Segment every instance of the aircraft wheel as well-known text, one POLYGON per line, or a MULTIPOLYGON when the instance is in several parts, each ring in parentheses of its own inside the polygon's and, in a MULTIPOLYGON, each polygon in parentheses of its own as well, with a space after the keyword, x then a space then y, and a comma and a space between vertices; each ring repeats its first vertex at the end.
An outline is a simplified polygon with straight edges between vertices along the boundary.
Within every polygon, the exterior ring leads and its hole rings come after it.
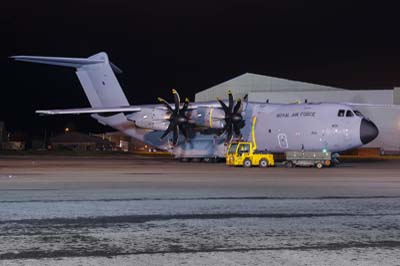
POLYGON ((259 163, 259 167, 264 168, 268 167, 268 161, 265 159, 261 159, 259 163))
POLYGON ((246 169, 247 168, 251 167, 251 161, 249 159, 245 159, 243 163, 243 165, 246 169))
POLYGON ((319 169, 323 168, 323 164, 320 162, 319 161, 316 165, 317 168, 319 169))
POLYGON ((289 168, 293 168, 294 166, 293 162, 292 161, 288 161, 286 164, 286 167, 289 168))
POLYGON ((203 162, 208 163, 217 163, 218 161, 218 159, 216 158, 210 157, 206 157, 208 158, 203 158, 203 162))

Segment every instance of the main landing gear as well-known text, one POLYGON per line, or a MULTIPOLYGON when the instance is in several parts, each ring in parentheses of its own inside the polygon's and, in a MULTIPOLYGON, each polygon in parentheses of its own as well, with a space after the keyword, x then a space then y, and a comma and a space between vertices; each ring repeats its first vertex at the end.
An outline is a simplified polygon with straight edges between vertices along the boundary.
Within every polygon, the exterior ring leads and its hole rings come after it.
POLYGON ((221 162, 222 160, 218 158, 214 157, 198 158, 190 158, 184 157, 186 158, 179 158, 179 161, 182 162, 193 162, 197 163, 201 162, 208 163, 214 163, 221 162))

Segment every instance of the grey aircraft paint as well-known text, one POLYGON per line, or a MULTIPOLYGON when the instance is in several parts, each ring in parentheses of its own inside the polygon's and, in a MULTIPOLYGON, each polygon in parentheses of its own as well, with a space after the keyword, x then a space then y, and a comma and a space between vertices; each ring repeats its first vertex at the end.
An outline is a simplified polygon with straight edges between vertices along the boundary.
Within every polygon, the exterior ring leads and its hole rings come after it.
MULTIPOLYGON (((188 139, 179 134, 176 145, 171 145, 171 132, 165 139, 159 139, 170 126, 170 113, 164 104, 133 106, 129 104, 113 72, 116 68, 109 60, 107 54, 103 52, 87 58, 73 58, 26 56, 13 56, 14 60, 71 67, 75 67, 77 75, 90 102, 91 108, 56 110, 40 110, 36 113, 51 114, 71 114, 88 113, 101 124, 107 125, 145 143, 171 152, 177 157, 223 157, 226 149, 226 132, 221 135, 227 122, 221 104, 229 105, 227 101, 220 103, 218 101, 190 104, 185 114, 195 128, 188 130, 188 139)), ((246 102, 238 105, 238 114, 243 117, 244 125, 240 130, 241 140, 253 141, 253 130, 258 149, 277 153, 289 150, 327 150, 333 152, 338 152, 359 147, 377 138, 378 130, 374 123, 353 110, 349 105, 328 103, 308 104, 265 104, 246 102), (257 121, 253 124, 255 116, 257 121)))

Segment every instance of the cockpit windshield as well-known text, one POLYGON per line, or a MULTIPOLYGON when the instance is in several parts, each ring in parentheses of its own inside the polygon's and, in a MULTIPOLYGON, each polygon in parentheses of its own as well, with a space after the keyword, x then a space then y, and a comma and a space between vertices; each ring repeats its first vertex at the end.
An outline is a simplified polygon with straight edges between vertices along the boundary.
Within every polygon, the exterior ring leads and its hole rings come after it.
POLYGON ((361 112, 357 110, 353 110, 356 115, 360 117, 364 117, 362 113, 361 112))
POLYGON ((231 153, 236 153, 236 149, 238 145, 239 144, 231 144, 230 148, 228 153, 233 154, 231 153))
POLYGON ((354 115, 352 111, 351 110, 347 110, 346 113, 346 117, 353 117, 354 115))

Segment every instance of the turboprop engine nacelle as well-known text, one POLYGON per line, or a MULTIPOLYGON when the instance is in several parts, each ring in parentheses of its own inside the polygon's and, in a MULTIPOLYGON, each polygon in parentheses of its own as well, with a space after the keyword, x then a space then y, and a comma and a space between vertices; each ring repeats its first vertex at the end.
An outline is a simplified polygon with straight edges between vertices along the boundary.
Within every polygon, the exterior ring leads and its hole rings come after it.
POLYGON ((199 108, 193 111, 191 116, 192 120, 194 120, 196 125, 205 127, 210 128, 222 129, 225 125, 225 115, 223 110, 219 108, 211 108, 207 107, 205 108, 199 108))
POLYGON ((129 115, 128 119, 132 121, 134 121, 136 126, 142 128, 155 130, 159 131, 163 131, 167 129, 169 124, 168 118, 169 119, 170 118, 170 114, 165 110, 157 108, 142 108, 140 112, 134 113, 130 115, 129 115))

